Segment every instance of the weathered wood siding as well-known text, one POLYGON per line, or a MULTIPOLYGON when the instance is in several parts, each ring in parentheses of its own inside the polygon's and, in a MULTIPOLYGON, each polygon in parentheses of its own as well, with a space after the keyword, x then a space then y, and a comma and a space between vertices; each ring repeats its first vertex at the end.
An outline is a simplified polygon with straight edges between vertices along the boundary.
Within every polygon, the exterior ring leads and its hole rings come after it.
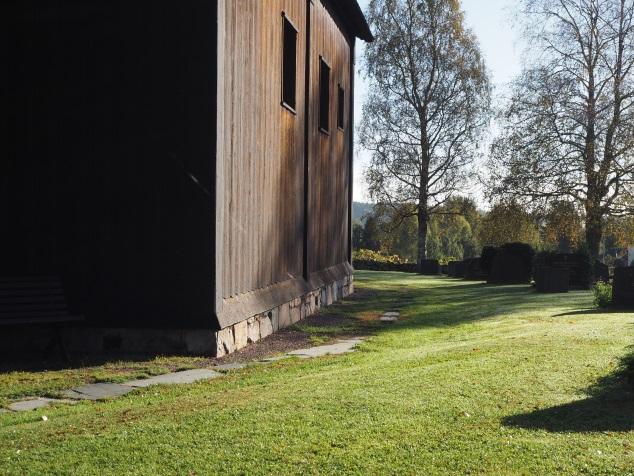
POLYGON ((228 298, 302 275, 304 212, 304 94, 306 2, 302 0, 229 0, 221 2, 220 46, 224 52, 224 95, 219 99, 220 123, 219 138, 224 137, 222 149, 223 192, 222 269, 221 273, 222 297, 228 298), (297 59, 297 104, 296 115, 281 105, 283 20, 283 12, 298 30, 297 59))
POLYGON ((219 59, 220 63, 218 177, 219 222, 217 264, 220 303, 244 294, 287 281, 300 279, 348 260, 350 149, 351 41, 344 33, 321 1, 289 0, 219 0, 219 59), (281 105, 283 40, 283 14, 298 30, 297 59, 297 105, 295 114, 281 105), (330 133, 319 132, 319 66, 320 56, 330 65, 330 133), (306 15, 309 7, 310 11, 310 65, 308 113, 306 109, 306 55, 308 28, 306 15), (339 85, 345 90, 343 130, 337 127, 339 85), (308 137, 308 160, 304 148, 308 137))
POLYGON ((348 205, 350 135, 350 102, 351 86, 350 82, 351 48, 349 41, 322 2, 316 1, 312 9, 311 28, 311 90, 310 94, 309 129, 310 150, 309 159, 309 230, 308 251, 310 272, 319 271, 348 260, 348 205), (328 135, 319 130, 319 94, 320 56, 330 67, 330 131, 328 135), (344 109, 344 127, 341 131, 337 126, 338 98, 338 88, 340 84, 345 92, 344 109))

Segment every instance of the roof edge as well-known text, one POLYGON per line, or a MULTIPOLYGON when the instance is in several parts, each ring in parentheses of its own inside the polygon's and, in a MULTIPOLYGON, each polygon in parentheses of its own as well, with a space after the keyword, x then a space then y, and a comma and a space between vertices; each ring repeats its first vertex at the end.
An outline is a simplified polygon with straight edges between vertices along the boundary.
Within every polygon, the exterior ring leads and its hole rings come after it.
POLYGON ((367 42, 373 42, 374 38, 365 16, 361 8, 356 0, 325 0, 331 7, 337 11, 346 25, 355 36, 367 42))

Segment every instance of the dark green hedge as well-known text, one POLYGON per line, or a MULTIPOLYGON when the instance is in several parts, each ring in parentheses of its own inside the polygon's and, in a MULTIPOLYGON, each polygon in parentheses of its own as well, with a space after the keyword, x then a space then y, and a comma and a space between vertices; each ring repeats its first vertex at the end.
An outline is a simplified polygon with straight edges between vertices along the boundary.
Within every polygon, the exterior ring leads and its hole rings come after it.
POLYGON ((590 258, 587 254, 581 253, 564 253, 542 252, 535 255, 533 266, 535 276, 536 271, 539 267, 544 266, 554 268, 561 268, 569 270, 569 284, 571 288, 580 289, 589 289, 591 283, 592 271, 590 258))
POLYGON ((494 284, 530 284, 534 252, 533 248, 529 245, 524 243, 508 243, 501 246, 496 254, 495 253, 488 278, 488 282, 494 284))
POLYGON ((358 270, 383 271, 395 271, 412 273, 416 273, 416 263, 395 263, 367 260, 353 260, 353 267, 358 270))

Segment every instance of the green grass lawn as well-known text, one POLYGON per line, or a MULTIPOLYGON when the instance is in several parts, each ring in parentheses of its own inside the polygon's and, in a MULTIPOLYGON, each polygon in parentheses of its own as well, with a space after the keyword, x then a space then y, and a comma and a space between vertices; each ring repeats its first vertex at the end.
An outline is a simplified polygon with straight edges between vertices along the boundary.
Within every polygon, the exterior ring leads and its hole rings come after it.
MULTIPOLYGON (((311 360, 289 360, 229 373, 225 378, 187 386, 148 388, 115 401, 58 407, 28 413, 0 415, 0 474, 197 474, 521 474, 634 474, 634 397, 615 376, 618 363, 634 343, 634 313, 602 313, 591 310, 590 292, 574 292, 564 295, 537 295, 527 286, 498 287, 443 278, 426 278, 401 273, 357 273, 357 298, 338 304, 328 311, 354 316, 363 322, 390 308, 401 307, 403 320, 395 325, 371 326, 375 334, 356 353, 311 360)), ((7 386, 7 377, 0 374, 0 389, 7 386)))

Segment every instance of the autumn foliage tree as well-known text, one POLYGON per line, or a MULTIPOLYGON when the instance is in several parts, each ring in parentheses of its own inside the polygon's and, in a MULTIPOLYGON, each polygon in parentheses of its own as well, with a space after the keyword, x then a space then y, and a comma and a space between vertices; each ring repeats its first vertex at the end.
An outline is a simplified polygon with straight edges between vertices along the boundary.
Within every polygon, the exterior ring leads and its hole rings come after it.
POLYGON ((631 213, 634 182, 634 0, 522 0, 525 23, 533 54, 528 59, 528 67, 514 83, 511 98, 501 115, 502 134, 492 147, 489 187, 490 196, 528 200, 542 207, 545 203, 564 200, 574 203, 583 213, 585 237, 592 258, 597 259, 607 217, 631 213))
POLYGON ((482 245, 499 246, 508 243, 516 242, 529 244, 534 247, 538 247, 540 242, 540 236, 539 229, 536 218, 532 215, 523 207, 514 201, 496 203, 492 207, 484 216, 480 227, 479 240, 482 245))
POLYGON ((363 64, 369 84, 369 97, 364 107, 360 138, 361 145, 371 153, 371 162, 366 174, 370 195, 376 202, 396 206, 412 204, 410 213, 417 217, 417 258, 419 269, 427 253, 427 236, 430 218, 438 208, 463 187, 470 164, 478 152, 478 139, 486 122, 489 105, 489 83, 484 64, 474 35, 465 27, 459 0, 371 0, 366 16, 377 39, 367 46, 363 64))
POLYGON ((560 252, 571 252, 580 246, 583 232, 582 223, 582 217, 573 203, 568 201, 556 201, 551 203, 543 218, 543 242, 545 247, 556 250, 560 252))

